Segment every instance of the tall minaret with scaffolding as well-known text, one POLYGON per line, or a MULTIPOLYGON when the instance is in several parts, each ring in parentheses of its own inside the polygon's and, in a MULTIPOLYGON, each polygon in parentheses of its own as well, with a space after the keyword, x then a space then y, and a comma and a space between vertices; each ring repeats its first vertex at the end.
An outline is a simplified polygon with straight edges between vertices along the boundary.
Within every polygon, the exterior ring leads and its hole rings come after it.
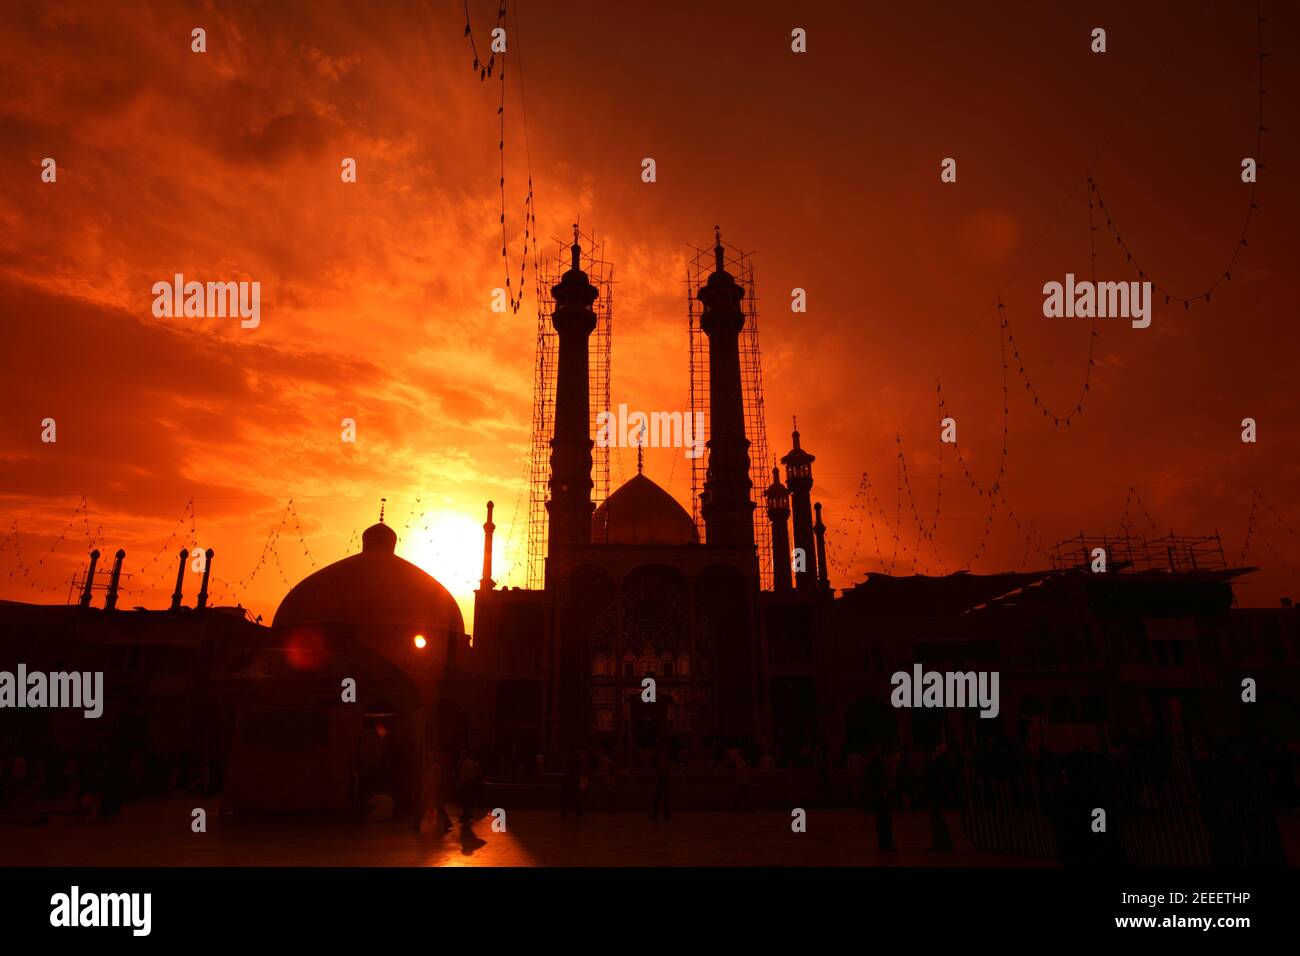
POLYGON ((602 258, 602 245, 592 232, 580 231, 576 225, 573 239, 555 239, 555 253, 538 262, 536 359, 528 488, 527 588, 539 589, 545 586, 547 558, 553 547, 575 539, 589 544, 593 534, 588 523, 581 532, 577 527, 579 511, 589 514, 608 495, 610 456, 608 447, 592 446, 593 425, 579 427, 577 417, 584 406, 594 423, 597 412, 609 408, 613 265, 602 258), (586 503, 581 489, 560 488, 562 528, 552 535, 553 480, 566 481, 570 475, 586 487, 586 503), (576 380, 581 373, 568 371, 577 367, 579 350, 586 354, 586 400, 576 380), (564 433, 560 434, 560 362, 565 364, 564 433), (595 328, 582 340, 581 326, 594 314, 595 328), (567 337, 571 344, 562 361, 562 341, 567 337), (577 320, 569 317, 576 307, 577 320))
POLYGON ((554 434, 551 440, 548 516, 549 520, 548 560, 562 549, 589 545, 591 540, 591 518, 595 505, 592 500, 592 440, 590 432, 589 360, 588 341, 596 326, 596 317, 591 308, 599 293, 581 269, 581 248, 575 223, 570 268, 552 289, 555 305, 552 321, 559 339, 555 394, 554 434))
POLYGON ((774 586, 772 543, 766 507, 759 507, 768 483, 768 458, 754 276, 750 255, 723 241, 716 226, 712 248, 697 248, 687 267, 687 304, 690 345, 691 413, 704 421, 708 457, 693 459, 691 478, 694 516, 702 538, 710 544, 756 550, 760 586, 774 586))
POLYGON ((755 543, 749 452, 750 442, 746 436, 738 340, 746 318, 740 306, 745 291, 724 267, 724 254, 719 229, 715 228, 715 270, 697 296, 703 307, 699 325, 709 340, 710 437, 707 444, 709 457, 701 508, 706 528, 706 543, 712 545, 753 547, 755 543))

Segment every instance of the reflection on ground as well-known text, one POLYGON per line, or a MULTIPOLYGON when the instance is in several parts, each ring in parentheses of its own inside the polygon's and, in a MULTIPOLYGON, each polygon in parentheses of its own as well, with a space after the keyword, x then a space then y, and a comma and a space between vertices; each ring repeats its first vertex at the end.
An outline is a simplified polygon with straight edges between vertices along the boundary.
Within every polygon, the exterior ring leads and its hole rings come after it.
POLYGON ((0 829, 0 865, 34 865, 461 866, 857 866, 890 865, 1022 866, 1049 862, 974 850, 962 834, 958 814, 948 815, 955 848, 951 853, 930 852, 929 820, 924 812, 894 815, 896 853, 877 851, 873 816, 845 809, 808 810, 807 833, 792 833, 788 812, 680 812, 668 822, 654 821, 639 813, 594 813, 563 819, 555 812, 529 810, 507 811, 504 832, 494 832, 492 815, 478 816, 468 825, 455 819, 452 831, 422 837, 410 821, 371 823, 334 817, 284 816, 219 817, 217 802, 197 803, 185 797, 128 804, 119 819, 105 822, 82 817, 52 816, 43 825, 8 819, 0 829), (191 810, 198 805, 208 809, 208 833, 191 833, 191 810))

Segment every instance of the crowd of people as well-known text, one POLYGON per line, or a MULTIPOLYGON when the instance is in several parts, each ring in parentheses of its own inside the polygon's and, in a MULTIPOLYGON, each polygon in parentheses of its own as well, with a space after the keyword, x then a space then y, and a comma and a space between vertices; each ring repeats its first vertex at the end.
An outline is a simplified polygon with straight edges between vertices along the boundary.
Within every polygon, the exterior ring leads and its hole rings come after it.
MULTIPOLYGON (((804 802, 812 806, 852 806, 874 815, 879 849, 894 850, 892 816, 897 811, 925 810, 929 813, 934 851, 951 851, 954 845, 943 813, 959 806, 957 773, 952 755, 945 746, 886 750, 875 746, 836 757, 823 745, 808 744, 778 752, 714 743, 704 749, 686 750, 663 738, 653 747, 619 750, 611 746, 574 749, 554 755, 535 754, 531 761, 522 758, 517 747, 497 757, 498 779, 515 784, 558 785, 560 818, 580 817, 591 807, 593 794, 616 786, 620 771, 653 773, 653 792, 648 808, 650 820, 671 821, 674 778, 686 770, 720 776, 731 783, 730 811, 747 814, 755 809, 755 788, 769 771, 799 770, 813 782, 804 802)), ((420 792, 418 826, 425 835, 453 829, 449 804, 460 808, 460 822, 475 820, 475 807, 484 808, 485 771, 475 755, 463 751, 453 762, 448 755, 432 752, 427 757, 420 792)), ((376 802, 372 796, 368 816, 375 820, 376 802)))
POLYGON ((0 751, 0 812, 19 814, 48 813, 83 813, 105 819, 118 815, 127 801, 181 791, 209 793, 220 791, 220 769, 187 753, 172 755, 139 749, 129 750, 115 747, 60 750, 53 748, 22 749, 10 739, 0 751))

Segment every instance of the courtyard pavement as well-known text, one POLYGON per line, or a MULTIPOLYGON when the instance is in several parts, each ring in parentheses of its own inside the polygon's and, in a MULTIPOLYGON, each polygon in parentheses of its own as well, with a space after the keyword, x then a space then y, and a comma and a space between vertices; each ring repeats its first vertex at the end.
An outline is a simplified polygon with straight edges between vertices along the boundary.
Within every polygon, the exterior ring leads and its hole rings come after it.
POLYGON ((456 822, 451 832, 423 838, 409 821, 373 823, 327 816, 219 816, 219 801, 182 796, 128 804, 119 818, 105 822, 81 816, 52 816, 41 825, 9 819, 0 824, 0 865, 37 866, 714 866, 1043 866, 1052 861, 975 850, 962 834, 959 814, 947 815, 955 850, 931 853, 928 816, 922 812, 894 814, 895 853, 877 851, 873 816, 848 809, 808 809, 806 833, 792 833, 790 813, 778 811, 739 813, 704 811, 674 813, 670 822, 648 820, 646 813, 604 812, 563 819, 555 811, 507 810, 505 832, 494 832, 492 816, 478 817, 469 826, 456 822), (192 809, 207 809, 207 833, 191 832, 192 809))

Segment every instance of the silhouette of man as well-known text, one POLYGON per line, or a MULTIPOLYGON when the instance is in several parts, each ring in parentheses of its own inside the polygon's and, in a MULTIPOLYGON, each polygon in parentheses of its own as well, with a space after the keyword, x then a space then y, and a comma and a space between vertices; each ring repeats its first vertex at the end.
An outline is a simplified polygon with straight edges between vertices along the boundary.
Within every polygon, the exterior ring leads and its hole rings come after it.
POLYGON ((830 756, 820 744, 814 749, 813 758, 813 765, 816 771, 821 795, 821 805, 827 807, 831 805, 833 792, 832 761, 830 756))
POLYGON ((432 832, 435 826, 440 828, 445 832, 453 828, 445 806, 444 775, 437 753, 430 750, 422 784, 423 811, 421 815, 420 826, 422 834, 432 832))
POLYGON ((666 741, 660 740, 655 765, 655 784, 654 799, 651 820, 658 820, 661 802, 665 822, 670 820, 669 778, 671 768, 671 754, 666 741))
POLYGON ((585 779, 584 755, 571 750, 565 753, 564 776, 562 786, 561 809, 561 818, 567 818, 570 807, 575 809, 577 817, 581 818, 583 813, 583 794, 585 779))
POLYGON ((733 812, 751 812, 753 808, 752 803, 752 775, 751 768, 740 748, 734 748, 732 754, 735 777, 735 795, 733 803, 733 812))
POLYGON ((878 850, 891 851, 895 849, 893 842, 891 806, 891 797, 885 760, 878 746, 873 746, 870 750, 865 769, 865 784, 868 804, 875 814, 878 850))
POLYGON ((951 835, 943 814, 947 802, 951 772, 951 760, 944 744, 940 743, 936 748, 928 764, 926 776, 926 792, 929 811, 933 845, 930 849, 934 851, 949 852, 953 850, 951 835))
POLYGON ((458 787, 462 808, 461 823, 469 823, 473 817, 472 805, 481 774, 481 767, 471 754, 467 753, 461 763, 458 778, 458 787))

